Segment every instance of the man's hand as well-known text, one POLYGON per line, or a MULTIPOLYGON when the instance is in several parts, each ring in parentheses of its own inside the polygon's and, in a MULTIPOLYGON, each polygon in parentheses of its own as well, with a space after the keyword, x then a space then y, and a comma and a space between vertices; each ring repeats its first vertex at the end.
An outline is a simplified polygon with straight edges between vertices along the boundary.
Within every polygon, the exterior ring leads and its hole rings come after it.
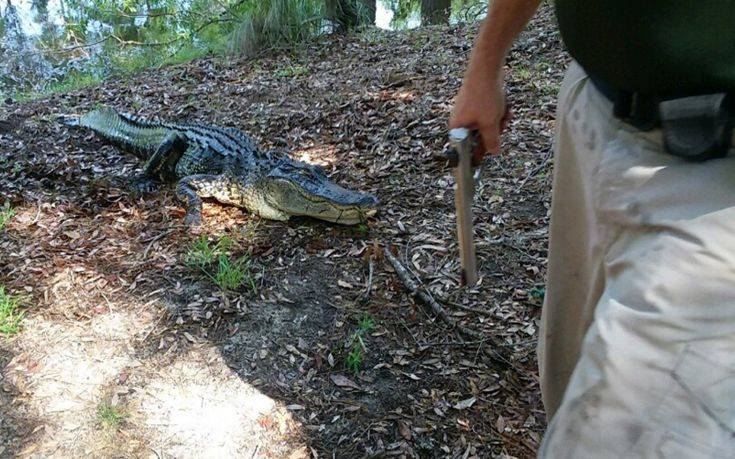
POLYGON ((463 127, 478 131, 480 136, 480 144, 473 154, 475 163, 481 162, 485 154, 497 154, 500 150, 500 136, 505 128, 511 114, 506 105, 503 83, 503 70, 493 77, 489 77, 478 69, 468 68, 464 82, 456 98, 454 108, 449 123, 449 129, 463 127))
POLYGON ((500 136, 510 118, 510 113, 505 102, 503 65, 507 54, 513 41, 533 15, 541 0, 495 0, 490 2, 488 14, 483 24, 472 52, 462 86, 456 98, 454 107, 449 123, 449 129, 463 127, 479 131, 482 145, 474 152, 475 160, 479 162, 486 153, 497 154, 500 149, 500 136))

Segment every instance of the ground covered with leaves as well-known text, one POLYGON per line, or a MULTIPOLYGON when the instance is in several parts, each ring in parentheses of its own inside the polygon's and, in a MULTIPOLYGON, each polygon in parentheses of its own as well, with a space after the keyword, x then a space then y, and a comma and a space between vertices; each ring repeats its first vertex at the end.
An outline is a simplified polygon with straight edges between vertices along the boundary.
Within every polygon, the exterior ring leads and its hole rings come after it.
POLYGON ((504 138, 504 155, 487 162, 475 209, 481 283, 470 290, 460 289, 451 172, 444 157, 447 118, 478 26, 429 27, 407 32, 368 30, 345 37, 325 37, 299 51, 255 59, 209 58, 22 105, 7 101, 0 109, 0 204, 7 202, 0 234, 0 285, 15 304, 10 326, 0 343, 0 456, 45 457, 533 457, 545 427, 535 357, 546 262, 552 136, 556 93, 566 60, 548 7, 544 7, 513 49, 508 65, 508 92, 515 116, 504 138), (286 149, 297 159, 323 165, 337 182, 377 195, 381 202, 381 212, 364 226, 342 227, 307 219, 293 219, 286 223, 262 220, 235 208, 205 203, 203 229, 196 235, 183 226, 183 211, 170 186, 142 199, 131 194, 128 179, 140 165, 136 159, 86 133, 56 123, 58 114, 81 113, 100 105, 173 121, 196 121, 245 129, 264 147, 286 149), (382 251, 386 247, 460 327, 451 327, 410 296, 382 251), (474 338, 459 328, 480 332, 474 338))

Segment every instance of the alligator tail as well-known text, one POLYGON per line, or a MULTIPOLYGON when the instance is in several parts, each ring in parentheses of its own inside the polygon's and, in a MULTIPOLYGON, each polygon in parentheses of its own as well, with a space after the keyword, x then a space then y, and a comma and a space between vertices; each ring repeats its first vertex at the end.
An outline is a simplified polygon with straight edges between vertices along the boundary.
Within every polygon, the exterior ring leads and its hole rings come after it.
POLYGON ((159 123, 145 121, 131 115, 119 113, 114 109, 109 107, 101 107, 81 116, 69 115, 59 117, 61 122, 70 126, 77 126, 90 129, 108 141, 141 157, 146 157, 153 153, 165 138, 168 133, 168 129, 159 123))

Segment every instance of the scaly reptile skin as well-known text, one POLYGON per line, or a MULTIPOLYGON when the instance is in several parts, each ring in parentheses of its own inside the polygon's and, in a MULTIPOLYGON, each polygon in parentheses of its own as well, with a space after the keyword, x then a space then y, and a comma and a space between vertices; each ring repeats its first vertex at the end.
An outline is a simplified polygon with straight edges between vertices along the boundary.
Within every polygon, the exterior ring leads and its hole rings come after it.
POLYGON ((321 168, 293 160, 285 156, 261 151, 245 133, 236 129, 196 124, 179 124, 148 121, 107 108, 101 108, 65 123, 89 128, 107 140, 146 159, 143 174, 136 180, 141 186, 157 179, 167 182, 177 182, 176 195, 187 207, 186 223, 197 224, 201 221, 201 198, 213 198, 222 203, 234 205, 269 219, 286 220, 292 216, 301 215, 347 225, 359 223, 377 212, 377 199, 371 195, 343 188, 330 181, 321 168))

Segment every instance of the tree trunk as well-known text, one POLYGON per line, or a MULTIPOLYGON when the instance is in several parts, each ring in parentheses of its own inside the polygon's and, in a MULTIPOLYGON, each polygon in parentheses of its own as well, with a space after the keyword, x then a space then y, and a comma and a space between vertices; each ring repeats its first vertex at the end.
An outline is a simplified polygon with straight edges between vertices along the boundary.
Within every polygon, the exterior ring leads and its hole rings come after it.
POLYGON ((326 0, 326 5, 327 17, 335 23, 338 31, 345 31, 353 28, 359 25, 374 23, 376 14, 376 0, 326 0))
POLYGON ((422 24, 426 25, 439 24, 448 24, 450 16, 451 0, 421 0, 421 12, 422 24))

